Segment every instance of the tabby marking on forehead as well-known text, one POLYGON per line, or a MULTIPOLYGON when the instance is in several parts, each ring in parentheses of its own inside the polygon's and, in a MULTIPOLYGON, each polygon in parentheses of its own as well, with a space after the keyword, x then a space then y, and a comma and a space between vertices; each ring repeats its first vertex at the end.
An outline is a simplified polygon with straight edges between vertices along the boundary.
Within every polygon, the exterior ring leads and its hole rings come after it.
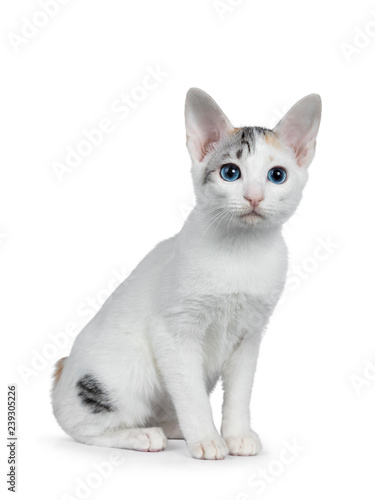
POLYGON ((244 127, 240 130, 241 134, 237 134, 236 142, 236 146, 238 144, 239 148, 236 155, 239 160, 242 156, 242 153, 247 150, 248 154, 254 153, 256 142, 259 137, 264 137, 267 143, 271 143, 273 139, 274 134, 271 130, 260 127, 244 127), (241 148, 242 152, 240 153, 241 148))

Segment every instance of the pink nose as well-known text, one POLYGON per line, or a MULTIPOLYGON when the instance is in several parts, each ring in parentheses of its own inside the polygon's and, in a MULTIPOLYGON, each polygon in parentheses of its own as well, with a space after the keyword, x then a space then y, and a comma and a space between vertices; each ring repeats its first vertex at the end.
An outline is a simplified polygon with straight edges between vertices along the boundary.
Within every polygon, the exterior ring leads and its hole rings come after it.
POLYGON ((245 196, 245 198, 249 203, 252 208, 254 209, 265 199, 261 196, 253 196, 250 198, 245 196))

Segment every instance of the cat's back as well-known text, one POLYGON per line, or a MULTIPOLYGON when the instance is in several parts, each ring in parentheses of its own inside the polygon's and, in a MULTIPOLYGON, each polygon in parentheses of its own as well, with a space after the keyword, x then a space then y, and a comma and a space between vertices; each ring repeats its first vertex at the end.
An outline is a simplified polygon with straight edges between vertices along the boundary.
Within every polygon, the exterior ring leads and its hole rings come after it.
POLYGON ((153 313, 155 301, 164 271, 169 262, 173 260, 175 255, 176 236, 162 241, 142 259, 138 265, 132 272, 118 287, 106 301, 96 315, 81 332, 76 343, 85 342, 86 337, 98 337, 116 335, 124 331, 137 333, 145 329, 150 317, 153 313))
MULTIPOLYGON (((141 261, 129 276, 117 289, 113 294, 111 298, 113 302, 119 303, 119 306, 122 310, 126 309, 134 311, 147 307, 150 311, 153 298, 160 286, 161 278, 165 269, 175 256, 176 240, 175 236, 158 243, 141 261)), ((108 300, 108 305, 112 301, 108 300)))

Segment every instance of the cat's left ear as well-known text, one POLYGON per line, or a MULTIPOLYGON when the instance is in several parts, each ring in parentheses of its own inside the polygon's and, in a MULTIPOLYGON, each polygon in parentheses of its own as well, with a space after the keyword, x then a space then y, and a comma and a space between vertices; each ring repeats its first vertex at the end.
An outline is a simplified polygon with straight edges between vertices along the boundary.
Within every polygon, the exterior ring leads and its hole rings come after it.
POLYGON ((293 149, 298 164, 303 167, 307 167, 311 162, 314 156, 315 151, 316 139, 318 133, 321 117, 321 112, 322 108, 321 99, 318 94, 310 94, 296 103, 275 127, 274 131, 287 146, 293 149))
POLYGON ((199 162, 203 161, 207 154, 211 152, 224 136, 234 130, 228 119, 214 100, 205 92, 197 88, 192 88, 187 92, 185 107, 185 119, 187 139, 187 147, 193 160, 199 162))

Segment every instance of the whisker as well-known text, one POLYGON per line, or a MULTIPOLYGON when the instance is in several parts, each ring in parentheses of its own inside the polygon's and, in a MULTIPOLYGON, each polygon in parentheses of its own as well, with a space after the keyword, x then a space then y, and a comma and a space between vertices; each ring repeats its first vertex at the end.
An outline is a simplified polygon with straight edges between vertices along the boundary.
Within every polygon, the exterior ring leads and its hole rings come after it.
POLYGON ((233 212, 231 218, 229 220, 227 228, 227 234, 229 233, 229 229, 230 225, 234 218, 235 214, 235 212, 233 212))
POLYGON ((185 226, 179 247, 182 247, 182 245, 186 237, 186 236, 190 229, 203 219, 205 216, 218 210, 218 207, 214 206, 216 207, 210 207, 202 212, 197 217, 192 220, 191 219, 186 221, 185 226))
POLYGON ((213 233, 213 237, 217 229, 221 223, 224 219, 230 212, 228 209, 226 209, 223 215, 223 216, 218 222, 213 233))
POLYGON ((227 209, 221 209, 220 213, 219 214, 214 216, 209 222, 210 222, 206 229, 205 230, 202 234, 200 240, 202 239, 205 234, 206 234, 209 229, 223 214, 226 210, 227 209))

